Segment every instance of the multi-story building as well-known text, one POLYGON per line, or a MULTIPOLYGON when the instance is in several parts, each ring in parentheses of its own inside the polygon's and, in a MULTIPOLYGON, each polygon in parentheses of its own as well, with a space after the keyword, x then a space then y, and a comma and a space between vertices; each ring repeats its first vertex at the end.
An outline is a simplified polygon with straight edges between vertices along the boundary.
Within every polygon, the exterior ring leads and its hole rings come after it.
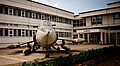
POLYGON ((0 43, 10 43, 25 42, 31 40, 32 40, 32 36, 36 33, 38 26, 39 25, 41 21, 46 20, 50 21, 53 24, 57 24, 54 27, 57 33, 59 38, 69 39, 76 38, 85 38, 88 43, 99 43, 104 44, 113 43, 120 44, 120 1, 118 2, 111 3, 107 4, 107 8, 103 9, 96 10, 79 13, 79 15, 74 15, 74 13, 69 11, 68 11, 58 8, 41 3, 29 0, 0 0, 0 43))
POLYGON ((120 1, 118 2, 116 2, 107 4, 107 8, 103 9, 96 10, 90 11, 79 13, 79 15, 76 15, 75 18, 74 23, 73 21, 73 26, 74 38, 81 37, 81 38, 85 38, 88 43, 97 43, 106 44, 110 43, 115 44, 120 44, 120 1))
POLYGON ((50 22, 57 25, 54 27, 60 39, 61 38, 68 39, 72 39, 72 30, 73 32, 72 27, 73 29, 72 24, 72 22, 74 18, 74 14, 75 13, 71 12, 61 9, 44 4, 29 0, 0 0, 0 43, 8 43, 25 42, 31 40, 32 40, 33 35, 36 33, 38 26, 39 25, 41 21, 45 20, 52 21, 50 22))

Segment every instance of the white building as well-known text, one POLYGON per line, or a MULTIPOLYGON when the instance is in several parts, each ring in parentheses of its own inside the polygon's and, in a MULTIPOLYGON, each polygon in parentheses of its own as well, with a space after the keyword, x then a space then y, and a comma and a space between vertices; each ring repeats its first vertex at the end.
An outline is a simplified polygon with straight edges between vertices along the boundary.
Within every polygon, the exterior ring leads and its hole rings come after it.
POLYGON ((116 2, 107 4, 107 8, 103 9, 90 11, 79 13, 79 15, 77 15, 76 14, 75 19, 73 23, 74 38, 78 37, 85 38, 88 43, 93 43, 97 44, 95 43, 99 44, 97 43, 106 44, 110 43, 115 44, 120 44, 120 1, 118 2, 116 2))
POLYGON ((36 2, 29 0, 0 0, 0 43, 8 43, 25 42, 33 39, 32 38, 32 37, 35 33, 37 29, 39 24, 42 20, 46 20, 50 21, 54 24, 56 24, 56 26, 54 27, 57 33, 60 38, 68 39, 72 39, 72 33, 73 29, 72 25, 72 21, 74 18, 74 13, 61 9, 44 4, 36 2))
POLYGON ((38 27, 38 25, 42 20, 46 20, 50 21, 54 24, 56 24, 56 26, 54 27, 59 37, 60 38, 69 39, 81 37, 81 38, 85 38, 88 43, 97 43, 106 44, 110 43, 115 44, 120 44, 120 1, 107 4, 108 7, 104 9, 90 11, 79 13, 79 15, 74 15, 74 13, 69 11, 68 11, 58 8, 41 3, 29 0, 0 0, 0 43, 10 43, 25 42, 33 39, 32 38, 32 37, 35 33, 38 27))

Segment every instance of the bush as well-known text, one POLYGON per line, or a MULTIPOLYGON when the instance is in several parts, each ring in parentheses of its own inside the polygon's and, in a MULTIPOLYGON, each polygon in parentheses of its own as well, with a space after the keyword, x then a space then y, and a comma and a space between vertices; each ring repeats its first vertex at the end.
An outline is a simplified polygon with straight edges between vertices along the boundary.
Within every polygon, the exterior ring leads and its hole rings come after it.
POLYGON ((82 51, 78 54, 75 55, 69 54, 70 55, 66 57, 62 57, 62 56, 59 58, 53 60, 42 62, 37 62, 35 59, 35 63, 23 63, 23 65, 21 66, 74 66, 76 64, 80 64, 84 62, 96 59, 100 57, 106 56, 110 54, 120 54, 119 51, 120 51, 120 47, 118 46, 112 46, 110 47, 101 48, 94 50, 94 49, 86 51, 82 51))

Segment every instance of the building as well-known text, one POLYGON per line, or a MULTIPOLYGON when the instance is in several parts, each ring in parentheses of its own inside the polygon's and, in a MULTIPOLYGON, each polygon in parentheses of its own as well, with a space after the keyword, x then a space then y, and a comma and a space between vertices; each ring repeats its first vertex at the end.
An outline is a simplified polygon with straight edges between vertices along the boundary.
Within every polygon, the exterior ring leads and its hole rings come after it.
POLYGON ((52 21, 50 22, 57 25, 54 27, 57 33, 60 38, 68 39, 72 39, 72 30, 73 32, 72 27, 73 29, 72 24, 72 22, 74 18, 74 14, 75 13, 71 12, 61 9, 44 4, 29 0, 0 0, 0 43, 9 43, 24 42, 32 40, 33 35, 35 34, 39 24, 42 20, 45 20, 52 21))
POLYGON ((79 15, 76 15, 74 20, 73 25, 74 38, 79 38, 77 37, 85 38, 88 43, 93 43, 97 44, 95 43, 99 44, 97 43, 104 44, 110 44, 108 43, 116 44, 120 44, 120 1, 118 2, 116 2, 107 4, 107 8, 103 9, 96 10, 90 11, 79 13, 79 15))
POLYGON ((57 33, 59 38, 69 39, 81 37, 86 39, 87 43, 104 44, 112 43, 115 44, 120 44, 120 1, 107 4, 107 8, 98 10, 90 11, 79 13, 79 15, 74 15, 74 13, 69 11, 68 11, 58 8, 41 3, 29 0, 0 0, 0 43, 12 43, 25 42, 31 40, 32 40, 32 36, 36 33, 39 23, 43 20, 45 20, 52 21, 50 22, 57 25, 54 27, 57 33))

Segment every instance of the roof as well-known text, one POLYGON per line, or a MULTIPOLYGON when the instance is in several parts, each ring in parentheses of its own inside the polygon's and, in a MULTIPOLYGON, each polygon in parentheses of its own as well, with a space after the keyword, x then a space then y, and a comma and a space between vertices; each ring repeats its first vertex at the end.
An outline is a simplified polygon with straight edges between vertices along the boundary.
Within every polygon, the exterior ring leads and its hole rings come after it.
POLYGON ((35 3, 44 5, 50 7, 60 10, 67 12, 74 14, 74 13, 66 10, 55 7, 45 4, 38 2, 30 0, 26 0, 32 2, 34 2, 35 3))
POLYGON ((79 13, 80 14, 88 13, 93 12, 105 10, 117 8, 120 8, 120 6, 112 8, 107 8, 95 10, 88 11, 79 13))
POLYGON ((94 12, 98 11, 107 10, 107 8, 103 9, 93 10, 89 11, 78 13, 80 14, 87 13, 94 12))
POLYGON ((115 4, 116 3, 120 3, 120 1, 118 1, 116 2, 108 3, 107 5, 115 4))

